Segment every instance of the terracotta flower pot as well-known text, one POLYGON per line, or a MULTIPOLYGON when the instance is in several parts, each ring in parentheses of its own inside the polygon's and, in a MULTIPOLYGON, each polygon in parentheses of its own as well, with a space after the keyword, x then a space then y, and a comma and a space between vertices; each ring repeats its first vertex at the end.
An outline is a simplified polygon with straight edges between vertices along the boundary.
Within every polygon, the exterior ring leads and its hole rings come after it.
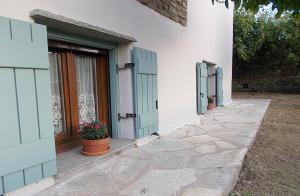
POLYGON ((109 138, 104 138, 106 139, 94 140, 86 140, 82 139, 81 142, 83 149, 81 150, 81 154, 88 156, 96 156, 106 154, 109 150, 109 138))
POLYGON ((211 103, 208 103, 208 105, 207 109, 209 110, 213 110, 215 108, 215 104, 211 103))

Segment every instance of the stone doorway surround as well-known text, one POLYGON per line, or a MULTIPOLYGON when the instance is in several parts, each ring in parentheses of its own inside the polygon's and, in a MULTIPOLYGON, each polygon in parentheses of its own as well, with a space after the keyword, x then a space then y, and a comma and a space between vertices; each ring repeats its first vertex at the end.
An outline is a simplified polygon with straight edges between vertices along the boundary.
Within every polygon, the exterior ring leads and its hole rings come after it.
POLYGON ((133 148, 122 152, 106 161, 85 169, 85 170, 67 179, 63 180, 51 188, 38 195, 70 195, 74 196, 78 195, 110 195, 115 196, 120 195, 127 196, 143 195, 168 196, 175 195, 190 196, 227 195, 234 186, 239 175, 245 155, 250 148, 255 139, 264 115, 271 100, 240 99, 227 106, 213 110, 184 126, 169 134, 138 148, 133 148))

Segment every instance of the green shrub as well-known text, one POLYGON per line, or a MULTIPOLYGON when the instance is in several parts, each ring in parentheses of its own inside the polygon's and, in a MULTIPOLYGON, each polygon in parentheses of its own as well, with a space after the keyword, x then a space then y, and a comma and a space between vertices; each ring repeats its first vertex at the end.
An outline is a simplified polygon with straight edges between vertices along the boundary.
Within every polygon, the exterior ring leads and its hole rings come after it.
POLYGON ((257 16, 253 12, 240 9, 235 12, 234 21, 234 36, 233 59, 233 90, 251 91, 272 92, 299 92, 300 81, 300 21, 293 17, 291 13, 285 13, 281 18, 276 18, 266 10, 261 12, 257 16), (249 84, 247 89, 243 88, 243 83, 247 83, 249 84))

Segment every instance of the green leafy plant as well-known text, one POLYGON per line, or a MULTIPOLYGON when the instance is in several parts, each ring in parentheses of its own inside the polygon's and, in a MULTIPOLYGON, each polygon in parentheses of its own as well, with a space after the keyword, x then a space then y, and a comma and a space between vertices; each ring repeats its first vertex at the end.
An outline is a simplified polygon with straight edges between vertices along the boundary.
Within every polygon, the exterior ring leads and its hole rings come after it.
POLYGON ((281 80, 290 75, 297 75, 300 70, 300 22, 290 14, 286 14, 280 18, 276 18, 267 10, 261 11, 260 14, 256 15, 252 12, 244 9, 235 10, 234 19, 234 34, 233 57, 233 75, 241 77, 243 75, 255 75, 258 73, 274 73, 278 72, 281 74, 279 78, 281 80))
POLYGON ((208 98, 208 103, 210 104, 214 104, 214 96, 210 96, 206 98, 208 98))
POLYGON ((286 12, 288 12, 292 14, 295 18, 300 19, 300 2, 299 0, 212 0, 213 5, 214 3, 215 2, 225 4, 225 5, 228 9, 229 5, 229 2, 231 1, 235 3, 235 8, 238 9, 241 7, 245 8, 246 10, 250 10, 256 13, 259 11, 260 6, 265 6, 271 4, 272 4, 272 10, 277 10, 276 18, 281 16, 286 12))
POLYGON ((245 9, 241 9, 234 12, 234 46, 233 48, 234 58, 238 58, 238 60, 245 62, 249 62, 253 60, 256 56, 258 51, 261 47, 263 43, 265 37, 265 33, 263 30, 263 24, 264 20, 262 20, 262 17, 257 19, 256 18, 254 13, 249 11, 246 11, 245 9))
POLYGON ((87 123, 87 122, 80 125, 80 130, 79 134, 81 138, 81 139, 88 140, 95 140, 104 139, 108 137, 109 137, 108 128, 106 124, 101 122, 97 120, 90 123, 87 123))

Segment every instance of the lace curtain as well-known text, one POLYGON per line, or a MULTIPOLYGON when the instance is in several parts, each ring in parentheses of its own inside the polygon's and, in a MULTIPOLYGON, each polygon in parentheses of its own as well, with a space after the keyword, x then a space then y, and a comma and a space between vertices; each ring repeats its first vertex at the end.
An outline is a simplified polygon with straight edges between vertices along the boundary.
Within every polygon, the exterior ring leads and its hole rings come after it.
POLYGON ((96 119, 96 112, 95 107, 96 109, 95 94, 95 84, 96 78, 95 74, 96 66, 96 58, 87 56, 79 55, 75 55, 76 73, 77 81, 78 101, 79 117, 80 123, 86 122, 90 122, 96 119))
POLYGON ((54 131, 56 135, 57 134, 64 131, 64 119, 63 106, 63 102, 62 95, 63 95, 61 87, 61 68, 60 70, 61 63, 60 59, 61 59, 59 54, 52 52, 48 54, 50 67, 51 90, 52 111, 52 118, 54 127, 54 131))

